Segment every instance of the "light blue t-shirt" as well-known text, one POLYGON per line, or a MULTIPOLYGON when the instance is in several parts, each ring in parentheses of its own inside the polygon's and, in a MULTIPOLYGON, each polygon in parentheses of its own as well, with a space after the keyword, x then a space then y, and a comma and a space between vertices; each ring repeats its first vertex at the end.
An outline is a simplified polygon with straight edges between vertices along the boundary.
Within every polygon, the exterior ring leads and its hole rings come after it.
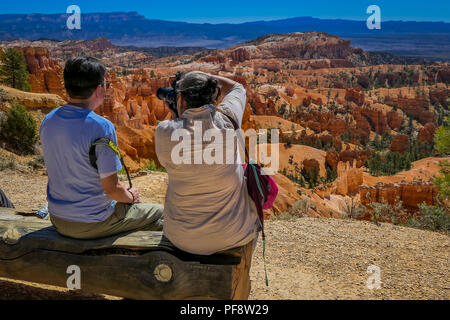
POLYGON ((113 213, 115 204, 104 192, 101 183, 100 174, 120 171, 122 166, 118 157, 111 148, 104 146, 97 146, 96 150, 98 171, 91 164, 89 158, 89 150, 93 142, 100 138, 106 137, 112 140, 117 144, 117 136, 113 124, 104 118, 87 109, 67 105, 54 110, 45 117, 41 124, 40 134, 48 176, 47 196, 50 214, 65 220, 90 223, 104 221, 113 213))

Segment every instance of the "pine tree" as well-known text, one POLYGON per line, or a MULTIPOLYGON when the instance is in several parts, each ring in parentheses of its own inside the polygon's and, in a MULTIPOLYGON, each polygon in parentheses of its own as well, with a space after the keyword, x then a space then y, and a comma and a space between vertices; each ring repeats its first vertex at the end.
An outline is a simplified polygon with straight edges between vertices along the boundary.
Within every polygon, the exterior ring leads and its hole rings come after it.
POLYGON ((31 87, 28 82, 28 75, 27 68, 23 54, 19 51, 13 48, 9 48, 1 55, 0 76, 0 82, 10 87, 18 89, 24 91, 31 91, 31 87))
POLYGON ((447 119, 444 126, 439 127, 435 135, 435 146, 436 150, 438 150, 440 154, 445 155, 449 155, 450 153, 450 120, 448 119, 447 119))
POLYGON ((19 104, 15 103, 9 111, 8 111, 6 119, 2 125, 0 133, 0 141, 4 141, 8 149, 12 151, 17 151, 23 154, 30 154, 34 152, 35 145, 38 139, 36 122, 31 115, 26 109, 25 107, 19 104))

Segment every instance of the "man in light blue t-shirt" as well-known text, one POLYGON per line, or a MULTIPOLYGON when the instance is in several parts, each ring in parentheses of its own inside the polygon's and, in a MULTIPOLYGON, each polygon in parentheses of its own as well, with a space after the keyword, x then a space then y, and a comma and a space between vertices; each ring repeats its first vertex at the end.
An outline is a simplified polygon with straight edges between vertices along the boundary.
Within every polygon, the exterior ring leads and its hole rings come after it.
POLYGON ((40 133, 49 180, 47 190, 50 216, 53 224, 61 235, 79 239, 92 239, 110 236, 118 233, 135 230, 161 231, 163 226, 163 206, 140 203, 139 194, 136 189, 128 189, 119 182, 117 174, 122 168, 119 158, 111 148, 101 145, 96 146, 97 169, 90 164, 89 151, 91 146, 98 138, 109 138, 117 145, 117 137, 113 124, 108 120, 94 113, 95 109, 103 103, 106 87, 105 78, 106 68, 95 59, 87 57, 79 57, 67 61, 64 72, 65 87, 70 97, 69 104, 54 110, 46 116, 42 122, 40 133))

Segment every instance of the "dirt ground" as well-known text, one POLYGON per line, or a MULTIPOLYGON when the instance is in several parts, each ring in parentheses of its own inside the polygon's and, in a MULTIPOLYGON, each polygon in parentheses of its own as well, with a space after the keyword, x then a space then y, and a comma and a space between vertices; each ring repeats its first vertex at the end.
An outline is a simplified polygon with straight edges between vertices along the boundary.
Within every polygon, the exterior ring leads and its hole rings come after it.
MULTIPOLYGON (((419 230, 384 224, 378 227, 372 223, 346 220, 302 218, 286 221, 270 221, 266 222, 267 244, 266 258, 269 281, 269 287, 265 287, 261 239, 255 252, 251 272, 252 288, 250 296, 251 300, 278 299, 445 299, 450 299, 450 239, 448 235, 434 232, 419 230), (380 271, 381 289, 371 289, 367 287, 368 274, 366 269, 370 266, 377 266, 380 271)), ((45 197, 47 177, 37 173, 29 174, 3 170, 0 174, 0 187, 18 208, 37 208, 46 203, 45 197)), ((62 288, 0 279, 0 300, 11 299, 117 299, 113 297, 75 292, 70 292, 62 288)), ((135 186, 140 190, 143 201, 163 204, 167 181, 167 175, 163 173, 150 173, 152 174, 134 179, 135 186)))

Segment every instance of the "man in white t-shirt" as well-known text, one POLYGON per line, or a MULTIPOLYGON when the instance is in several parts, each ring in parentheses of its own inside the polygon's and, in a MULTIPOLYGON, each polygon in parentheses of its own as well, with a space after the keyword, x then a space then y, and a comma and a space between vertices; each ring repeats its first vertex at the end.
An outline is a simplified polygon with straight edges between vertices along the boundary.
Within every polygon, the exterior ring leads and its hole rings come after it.
MULTIPOLYGON (((200 72, 191 72, 184 75, 177 84, 177 107, 180 118, 160 123, 155 132, 156 150, 159 161, 167 170, 169 177, 169 183, 165 203, 164 233, 173 244, 184 251, 196 254, 207 255, 248 244, 256 239, 260 230, 260 225, 255 205, 249 197, 242 164, 238 161, 207 164, 203 158, 200 164, 195 159, 195 153, 206 154, 208 149, 221 150, 225 156, 230 150, 230 145, 214 138, 205 142, 198 133, 199 127, 203 132, 214 129, 224 138, 236 125, 240 128, 246 104, 246 91, 242 85, 229 79, 200 72), (181 140, 174 138, 181 133, 188 136, 194 151, 187 157, 191 159, 180 163, 176 158, 181 140), (220 104, 216 105, 221 92, 224 97, 220 104)), ((240 159, 238 144, 233 142, 231 149, 234 159, 240 159)))

